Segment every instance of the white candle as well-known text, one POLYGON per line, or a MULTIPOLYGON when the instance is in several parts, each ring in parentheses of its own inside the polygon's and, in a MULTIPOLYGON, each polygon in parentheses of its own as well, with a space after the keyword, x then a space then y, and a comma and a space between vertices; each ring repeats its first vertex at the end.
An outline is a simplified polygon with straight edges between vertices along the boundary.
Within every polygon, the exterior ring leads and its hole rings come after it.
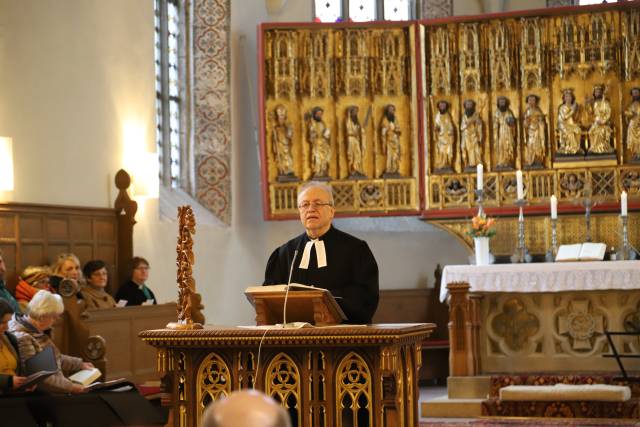
POLYGON ((482 190, 483 188, 483 166, 482 164, 478 164, 477 167, 477 178, 476 189, 478 190, 482 190))
POLYGON ((524 199, 523 182, 523 177, 522 172, 523 171, 519 170, 516 172, 517 188, 517 199, 520 200, 524 199))
POLYGON ((626 191, 623 191, 621 195, 621 216, 627 216, 628 212, 627 198, 627 194, 626 191))
POLYGON ((557 207, 558 203, 557 198, 555 195, 552 195, 550 200, 551 214, 551 218, 553 219, 557 219, 557 207))

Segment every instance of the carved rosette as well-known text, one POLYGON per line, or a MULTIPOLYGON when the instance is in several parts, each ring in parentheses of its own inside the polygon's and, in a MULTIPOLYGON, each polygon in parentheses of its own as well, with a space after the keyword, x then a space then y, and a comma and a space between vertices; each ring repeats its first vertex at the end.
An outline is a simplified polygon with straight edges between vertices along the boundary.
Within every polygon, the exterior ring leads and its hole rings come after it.
POLYGON ((563 341, 564 347, 570 346, 570 352, 578 352, 580 353, 596 351, 601 344, 605 342, 604 331, 606 320, 604 314, 599 310, 594 308, 592 302, 587 299, 574 299, 569 302, 565 308, 558 313, 557 318, 557 333, 563 341))
POLYGON ((514 352, 532 351, 535 344, 532 339, 540 331, 540 320, 530 310, 520 298, 509 298, 504 303, 502 307, 502 311, 493 318, 490 323, 492 332, 499 338, 499 344, 501 349, 507 354, 514 352))

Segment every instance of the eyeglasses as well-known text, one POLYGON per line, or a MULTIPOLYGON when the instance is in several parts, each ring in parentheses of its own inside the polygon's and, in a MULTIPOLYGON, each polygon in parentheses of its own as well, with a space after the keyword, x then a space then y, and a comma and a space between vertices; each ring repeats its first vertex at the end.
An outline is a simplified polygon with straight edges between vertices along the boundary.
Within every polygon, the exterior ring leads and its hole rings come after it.
POLYGON ((135 270, 146 271, 150 270, 150 267, 148 266, 139 266, 134 269, 135 270))
POLYGON ((304 211, 308 210, 312 208, 314 209, 318 209, 325 206, 332 206, 332 203, 328 202, 314 201, 305 201, 297 205, 299 209, 304 211))

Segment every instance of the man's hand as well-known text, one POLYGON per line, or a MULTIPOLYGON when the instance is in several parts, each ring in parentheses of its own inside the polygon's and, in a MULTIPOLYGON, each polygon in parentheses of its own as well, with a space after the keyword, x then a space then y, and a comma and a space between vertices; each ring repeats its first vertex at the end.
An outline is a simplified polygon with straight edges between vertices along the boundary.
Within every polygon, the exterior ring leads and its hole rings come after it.
POLYGON ((93 369, 94 367, 94 365, 92 363, 88 362, 83 362, 82 367, 82 369, 86 370, 93 369))
POLYGON ((71 388, 70 393, 75 394, 85 393, 85 388, 83 385, 74 383, 71 388))

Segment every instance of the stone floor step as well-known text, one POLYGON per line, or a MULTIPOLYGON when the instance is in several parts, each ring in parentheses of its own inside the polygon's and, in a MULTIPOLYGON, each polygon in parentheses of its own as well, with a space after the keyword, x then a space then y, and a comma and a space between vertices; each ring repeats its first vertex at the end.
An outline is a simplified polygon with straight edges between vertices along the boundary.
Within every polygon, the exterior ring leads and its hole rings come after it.
POLYGON ((450 376, 447 380, 448 397, 452 399, 486 399, 489 395, 491 383, 491 376, 478 376, 458 377, 450 376))
POLYGON ((484 399, 478 398, 463 398, 451 399, 445 395, 420 402, 421 403, 420 414, 421 418, 470 418, 482 416, 482 403, 484 399))

